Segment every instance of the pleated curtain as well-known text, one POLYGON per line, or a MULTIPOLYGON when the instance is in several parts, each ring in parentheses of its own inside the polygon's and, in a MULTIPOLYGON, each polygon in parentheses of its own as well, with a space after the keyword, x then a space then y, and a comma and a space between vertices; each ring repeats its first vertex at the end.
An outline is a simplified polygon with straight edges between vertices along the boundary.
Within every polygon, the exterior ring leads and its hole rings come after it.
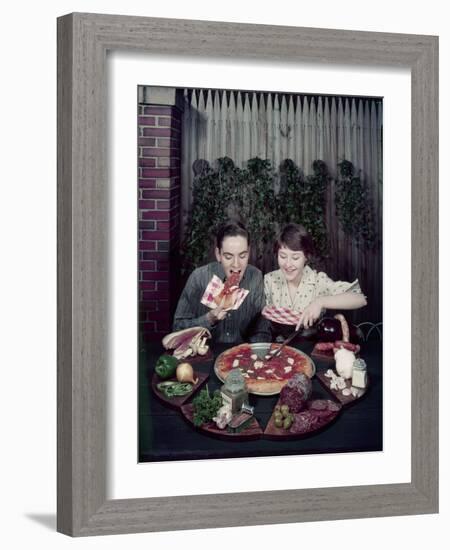
MULTIPOLYGON (((332 178, 327 195, 327 220, 330 254, 326 267, 331 277, 345 279, 359 277, 369 289, 370 294, 381 293, 381 251, 372 252, 359 249, 342 231, 335 216, 334 197, 335 181, 338 171, 338 163, 345 159, 351 161, 367 187, 374 214, 376 231, 381 237, 382 227, 382 100, 377 98, 357 98, 334 96, 309 96, 298 94, 286 94, 191 89, 184 92, 184 106, 182 130, 182 188, 181 229, 185 229, 192 200, 193 164, 197 159, 204 159, 212 164, 220 157, 229 156, 238 167, 244 167, 249 159, 257 156, 271 161, 274 171, 278 172, 280 163, 287 158, 291 158, 306 176, 313 173, 312 164, 316 159, 325 161, 332 178)), ((372 304, 368 311, 374 320, 381 320, 381 305, 372 304)))

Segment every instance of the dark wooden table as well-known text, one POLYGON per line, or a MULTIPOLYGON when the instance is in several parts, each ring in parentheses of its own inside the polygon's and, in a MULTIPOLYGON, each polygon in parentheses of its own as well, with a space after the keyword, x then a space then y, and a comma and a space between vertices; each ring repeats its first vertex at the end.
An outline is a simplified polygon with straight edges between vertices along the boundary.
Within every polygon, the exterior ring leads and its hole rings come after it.
MULTIPOLYGON (((238 457, 247 457, 346 452, 382 451, 382 344, 379 340, 363 343, 360 355, 367 363, 370 385, 365 395, 353 403, 345 406, 336 421, 317 433, 301 439, 273 441, 262 439, 254 441, 222 441, 201 433, 190 426, 180 413, 162 404, 153 394, 151 388, 151 379, 157 358, 164 352, 160 345, 153 345, 141 350, 140 356, 139 389, 139 462, 238 457)), ((250 395, 250 404, 255 407, 255 415, 263 430, 271 415, 279 396, 265 397, 250 395)), ((211 373, 207 383, 210 391, 220 388, 222 384, 213 371, 214 359, 208 362, 195 365, 195 370, 211 373)), ((313 398, 333 399, 314 376, 313 381, 313 398)), ((303 342, 293 345, 310 355, 313 346, 311 342, 303 342)), ((317 371, 325 371, 331 367, 330 363, 314 359, 317 371)), ((213 350, 215 357, 229 347, 216 345, 213 350)))

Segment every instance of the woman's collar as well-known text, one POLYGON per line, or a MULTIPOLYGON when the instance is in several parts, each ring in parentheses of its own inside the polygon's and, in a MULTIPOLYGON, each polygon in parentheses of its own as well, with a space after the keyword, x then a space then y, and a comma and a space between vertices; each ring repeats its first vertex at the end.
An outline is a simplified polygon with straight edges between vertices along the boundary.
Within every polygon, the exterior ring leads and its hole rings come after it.
POLYGON ((303 272, 301 282, 303 284, 313 284, 314 282, 314 272, 312 268, 307 265, 305 265, 303 269, 303 272))

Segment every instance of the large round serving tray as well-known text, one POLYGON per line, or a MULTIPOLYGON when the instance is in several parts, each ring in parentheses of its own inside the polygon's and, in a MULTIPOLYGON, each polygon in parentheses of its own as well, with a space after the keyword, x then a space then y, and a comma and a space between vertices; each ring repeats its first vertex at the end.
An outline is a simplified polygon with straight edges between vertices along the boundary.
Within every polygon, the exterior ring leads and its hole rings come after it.
MULTIPOLYGON (((220 354, 216 359, 214 366, 214 371, 217 377, 223 382, 225 381, 220 372, 218 367, 221 362, 228 354, 250 349, 251 350, 250 354, 255 354, 262 358, 267 354, 273 344, 271 343, 253 343, 249 344, 245 343, 228 349, 220 354)), ((306 358, 310 365, 312 370, 311 378, 315 375, 316 369, 314 362, 308 354, 289 346, 285 346, 284 350, 289 350, 290 354, 303 358, 306 358)), ((258 392, 249 390, 249 393, 260 396, 268 396, 280 394, 280 390, 273 392, 258 392)))

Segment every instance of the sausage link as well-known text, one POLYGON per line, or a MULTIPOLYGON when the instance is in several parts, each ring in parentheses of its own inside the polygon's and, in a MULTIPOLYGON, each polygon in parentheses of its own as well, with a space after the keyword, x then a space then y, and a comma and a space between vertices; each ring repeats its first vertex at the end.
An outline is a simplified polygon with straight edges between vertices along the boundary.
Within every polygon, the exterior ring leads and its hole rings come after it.
POLYGON ((315 347, 316 350, 319 351, 325 351, 332 350, 334 347, 334 343, 332 342, 318 342, 315 347))
POLYGON ((349 327, 344 315, 340 314, 338 314, 333 317, 338 320, 339 320, 341 324, 342 336, 342 340, 345 342, 349 342, 349 327))
POLYGON ((346 342, 342 340, 343 341, 336 341, 333 346, 336 349, 344 348, 355 353, 359 353, 360 349, 360 347, 358 344, 354 344, 349 342, 346 342))

